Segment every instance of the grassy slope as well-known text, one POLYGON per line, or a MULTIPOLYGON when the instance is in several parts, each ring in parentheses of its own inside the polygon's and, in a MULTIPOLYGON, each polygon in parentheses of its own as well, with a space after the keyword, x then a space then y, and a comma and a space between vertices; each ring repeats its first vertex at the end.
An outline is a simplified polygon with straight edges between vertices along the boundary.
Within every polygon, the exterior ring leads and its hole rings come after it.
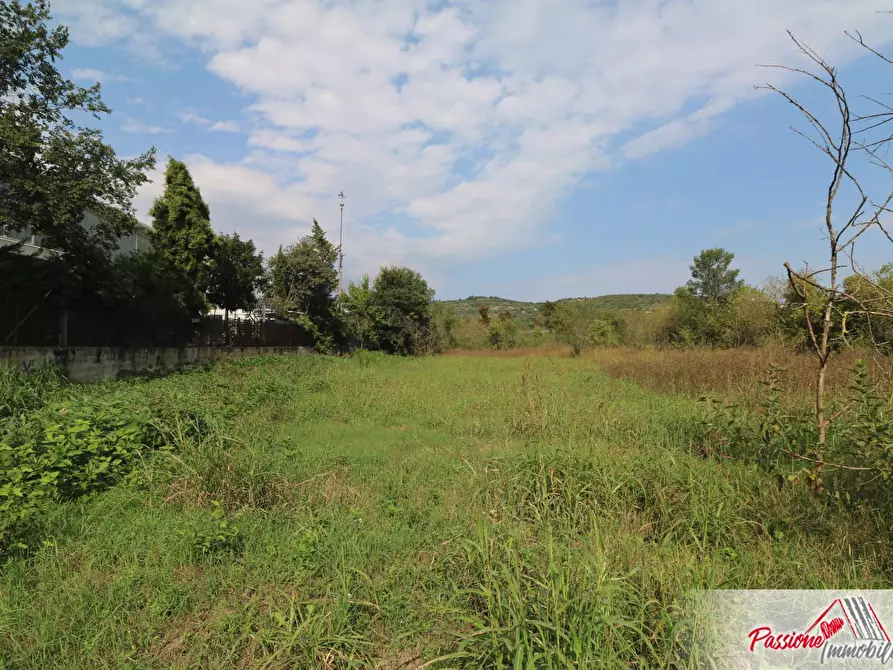
MULTIPOLYGON (((465 299, 440 301, 445 305, 452 306, 460 317, 477 316, 479 306, 488 305, 495 314, 501 311, 512 311, 521 321, 530 322, 537 315, 540 303, 516 301, 495 297, 471 296, 465 299)), ((627 310, 645 310, 660 306, 668 301, 671 296, 664 294, 617 294, 588 298, 567 298, 558 301, 567 301, 581 304, 590 311, 627 310)))
POLYGON ((226 364, 216 369, 147 382, 104 384, 87 393, 129 393, 138 402, 194 401, 222 426, 199 444, 185 442, 176 456, 159 454, 136 470, 130 480, 79 504, 60 505, 49 526, 47 544, 31 559, 12 559, 0 572, 0 664, 12 668, 85 667, 120 668, 217 667, 415 667, 442 654, 454 657, 434 667, 510 667, 515 659, 541 667, 666 667, 679 653, 679 598, 693 586, 770 588, 886 587, 882 550, 858 521, 830 512, 802 493, 784 489, 749 466, 704 460, 691 454, 691 435, 700 408, 688 398, 656 395, 598 372, 586 361, 543 358, 326 359, 306 357, 226 364), (229 541, 211 501, 217 501, 241 536, 229 541), (217 534, 224 551, 205 555, 197 547, 217 534))

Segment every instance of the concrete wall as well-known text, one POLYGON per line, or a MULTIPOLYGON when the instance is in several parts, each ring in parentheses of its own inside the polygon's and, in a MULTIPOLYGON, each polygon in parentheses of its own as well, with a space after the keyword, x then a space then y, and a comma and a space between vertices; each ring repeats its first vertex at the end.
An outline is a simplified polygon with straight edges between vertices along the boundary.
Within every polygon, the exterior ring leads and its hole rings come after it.
POLYGON ((250 357, 271 354, 291 353, 296 354, 309 354, 311 349, 303 347, 250 347, 238 348, 203 347, 138 349, 103 347, 52 348, 48 347, 0 347, 0 358, 21 366, 38 364, 44 361, 53 361, 65 370, 69 379, 83 382, 94 381, 106 378, 118 378, 140 374, 152 368, 168 371, 188 365, 219 360, 231 357, 250 357))

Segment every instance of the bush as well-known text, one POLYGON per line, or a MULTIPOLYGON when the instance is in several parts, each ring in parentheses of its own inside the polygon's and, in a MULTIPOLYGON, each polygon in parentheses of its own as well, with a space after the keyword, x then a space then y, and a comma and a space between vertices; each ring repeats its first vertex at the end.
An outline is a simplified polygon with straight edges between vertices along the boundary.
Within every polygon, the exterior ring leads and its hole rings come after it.
POLYGON ((589 331, 589 344, 593 347, 605 347, 620 346, 622 339, 621 332, 621 324, 617 319, 611 318, 597 319, 590 324, 589 331))
POLYGON ((776 476, 780 485, 810 484, 814 490, 847 507, 855 507, 876 512, 884 519, 893 509, 893 498, 888 484, 893 474, 893 413, 890 401, 870 378, 864 361, 858 361, 853 372, 853 382, 845 395, 832 401, 828 415, 837 417, 828 427, 827 441, 822 451, 818 451, 818 430, 813 413, 807 407, 786 409, 782 403, 781 369, 771 367, 762 383, 760 411, 755 415, 736 404, 724 404, 711 400, 711 415, 703 426, 703 442, 708 451, 718 449, 724 457, 753 461, 776 476))
POLYGON ((139 452, 161 446, 161 435, 153 422, 150 410, 137 407, 123 398, 73 398, 49 404, 40 410, 6 419, 0 426, 0 550, 14 543, 24 548, 26 539, 34 528, 44 506, 52 501, 69 500, 110 485, 126 470, 139 452))

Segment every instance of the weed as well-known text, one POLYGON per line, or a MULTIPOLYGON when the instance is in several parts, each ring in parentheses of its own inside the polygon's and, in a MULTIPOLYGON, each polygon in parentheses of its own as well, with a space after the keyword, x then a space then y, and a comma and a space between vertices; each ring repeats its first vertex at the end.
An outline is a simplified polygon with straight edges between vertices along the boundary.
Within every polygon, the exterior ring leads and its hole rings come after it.
MULTIPOLYGON (((764 408, 752 398, 724 397, 737 403, 738 438, 714 416, 712 433, 700 426, 706 409, 692 397, 654 393, 596 370, 592 357, 450 356, 420 359, 374 358, 368 366, 349 358, 280 356, 257 362, 226 362, 204 371, 40 391, 40 406, 2 419, 8 507, 1 518, 9 543, 24 542, 28 552, 8 551, 0 570, 0 659, 9 667, 192 667, 295 668, 452 667, 699 667, 696 635, 704 627, 686 601, 690 593, 712 588, 889 588, 893 553, 867 500, 877 500, 883 485, 863 471, 839 470, 828 491, 841 491, 841 498, 817 499, 806 486, 777 482, 796 405, 766 385, 764 408), (21 499, 12 490, 26 482, 21 499)), ((887 409, 867 372, 840 401, 847 432, 836 439, 861 451, 837 456, 885 469, 887 409)), ((797 369, 778 370, 778 387, 797 369)))
POLYGON ((234 518, 229 517, 218 501, 212 501, 212 512, 210 518, 194 528, 192 532, 191 543, 193 551, 197 554, 203 556, 219 555, 223 554, 233 556, 240 554, 244 545, 244 537, 239 527, 234 524, 234 518))

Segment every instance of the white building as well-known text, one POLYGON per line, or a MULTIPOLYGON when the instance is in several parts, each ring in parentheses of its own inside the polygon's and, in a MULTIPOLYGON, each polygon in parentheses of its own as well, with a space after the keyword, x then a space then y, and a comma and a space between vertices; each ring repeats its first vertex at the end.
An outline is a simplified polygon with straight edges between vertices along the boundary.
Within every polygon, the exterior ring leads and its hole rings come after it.
MULTIPOLYGON (((41 237, 33 234, 28 227, 20 231, 9 231, 0 229, 0 247, 23 242, 21 253, 28 255, 37 255, 53 252, 43 246, 41 237)), ((138 222, 132 234, 119 239, 117 249, 113 252, 113 256, 136 251, 146 251, 151 249, 151 227, 138 222)), ((98 218, 93 214, 88 212, 80 224, 88 229, 95 226, 98 222, 98 218)))

